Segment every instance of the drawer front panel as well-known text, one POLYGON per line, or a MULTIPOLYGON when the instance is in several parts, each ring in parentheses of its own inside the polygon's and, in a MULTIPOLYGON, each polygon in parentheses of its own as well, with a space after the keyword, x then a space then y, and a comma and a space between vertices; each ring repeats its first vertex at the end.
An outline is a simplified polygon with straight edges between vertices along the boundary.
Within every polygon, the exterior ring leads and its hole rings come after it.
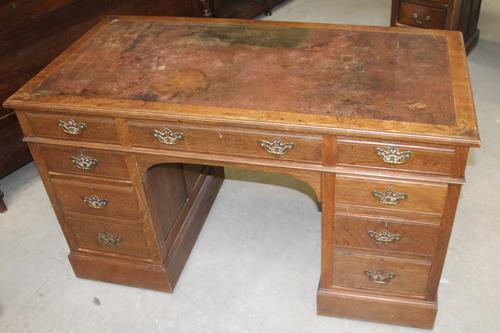
POLYGON ((117 152, 102 150, 73 147, 65 147, 50 145, 41 145, 40 148, 46 162, 49 171, 55 172, 95 176, 100 176, 121 179, 129 179, 129 176, 126 164, 126 154, 117 152))
POLYGON ((84 116, 73 116, 61 114, 52 114, 26 113, 28 121, 33 131, 34 136, 53 138, 67 139, 83 141, 101 142, 112 143, 118 143, 119 141, 115 122, 113 118, 84 116))
POLYGON ((447 9, 420 5, 408 2, 401 2, 398 21, 399 23, 416 27, 434 29, 443 29, 446 27, 447 9))
POLYGON ((139 219, 143 217, 139 206, 137 195, 131 186, 122 185, 124 186, 80 182, 71 180, 53 179, 51 181, 54 187, 59 202, 63 210, 67 212, 72 212, 90 215, 129 219, 139 219))
POLYGON ((358 289, 377 290, 388 292, 411 294, 424 296, 426 294, 428 277, 431 266, 431 262, 410 260, 402 260, 391 258, 374 256, 354 255, 346 253, 336 253, 334 256, 333 271, 333 285, 358 289))
POLYGON ((78 248, 73 250, 92 250, 107 253, 111 253, 141 257, 147 257, 151 255, 141 224, 127 225, 101 222, 93 218, 89 217, 88 219, 81 219, 66 218, 66 221, 76 242, 78 248))
POLYGON ((335 244, 341 246, 363 249, 410 254, 433 256, 435 251, 439 235, 439 228, 430 226, 414 224, 409 224, 397 222, 391 222, 363 217, 359 217, 337 214, 335 217, 335 244))
POLYGON ((339 139, 337 145, 337 164, 340 165, 369 168, 406 171, 413 171, 449 175, 453 164, 455 151, 450 148, 440 148, 420 146, 412 146, 394 142, 364 142, 353 139, 339 139))
POLYGON ((425 213, 442 214, 447 194, 447 185, 414 182, 404 182, 392 180, 387 180, 364 178, 349 177, 338 175, 336 182, 336 204, 350 205, 373 208, 384 210, 388 213, 391 211, 404 211, 425 213))
POLYGON ((158 148, 199 152, 206 152, 256 157, 322 163, 322 138, 278 133, 258 132, 241 132, 214 128, 189 126, 164 123, 150 123, 128 122, 129 134, 133 145, 139 147, 158 148), (171 144, 162 143, 158 138, 154 136, 155 130, 165 134, 164 136, 171 144), (262 140, 268 141, 267 149, 272 150, 274 154, 267 151, 261 144, 262 140), (272 142, 276 139, 282 142, 272 142))

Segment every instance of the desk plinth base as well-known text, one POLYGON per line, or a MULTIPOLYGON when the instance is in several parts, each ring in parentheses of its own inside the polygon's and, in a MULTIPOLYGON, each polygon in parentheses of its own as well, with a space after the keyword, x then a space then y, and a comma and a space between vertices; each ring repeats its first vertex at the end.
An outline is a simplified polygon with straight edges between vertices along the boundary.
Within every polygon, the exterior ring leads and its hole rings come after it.
POLYGON ((200 232, 213 203, 223 182, 223 174, 207 175, 207 176, 183 223, 181 238, 167 264, 130 261, 115 258, 84 253, 73 250, 68 257, 77 277, 101 281, 166 292, 172 292, 200 232))
POLYGON ((391 324, 410 326, 421 328, 430 329, 433 327, 437 311, 437 302, 427 301, 417 299, 413 300, 386 297, 340 291, 320 288, 317 295, 317 313, 320 315, 349 318, 391 324))

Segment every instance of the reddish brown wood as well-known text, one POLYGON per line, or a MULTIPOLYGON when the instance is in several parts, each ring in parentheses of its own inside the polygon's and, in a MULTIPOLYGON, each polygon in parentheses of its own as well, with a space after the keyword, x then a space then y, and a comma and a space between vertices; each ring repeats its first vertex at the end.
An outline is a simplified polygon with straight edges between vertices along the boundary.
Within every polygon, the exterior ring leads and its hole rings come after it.
POLYGON ((419 213, 424 213, 441 215, 445 204, 447 190, 447 186, 443 184, 430 184, 415 182, 402 181, 391 179, 360 178, 343 176, 337 176, 336 187, 336 205, 344 205, 370 207, 377 210, 379 215, 391 216, 393 211, 405 211, 419 213), (385 204, 381 203, 379 198, 373 195, 373 191, 384 192, 391 189, 395 193, 404 193, 408 197, 395 204, 385 204))
POLYGON ((454 161, 454 148, 445 146, 428 146, 416 145, 412 146, 405 142, 385 141, 372 142, 365 140, 360 140, 349 138, 339 138, 337 146, 339 159, 337 164, 352 167, 352 166, 382 170, 392 171, 396 170, 422 172, 449 175, 454 161), (411 156, 401 164, 391 164, 384 161, 378 154, 377 149, 382 149, 388 151, 389 148, 397 148, 399 152, 410 152, 411 156))
POLYGON ((317 304, 318 314, 323 315, 332 315, 344 318, 346 317, 351 318, 386 323, 403 325, 430 329, 433 327, 435 318, 437 313, 437 305, 435 302, 418 300, 417 299, 409 301, 405 298, 390 297, 370 294, 365 295, 352 291, 329 289, 319 289, 318 293, 317 304))
POLYGON ((355 254, 350 251, 340 250, 335 253, 333 261, 333 277, 332 282, 333 286, 344 287, 356 290, 364 290, 383 291, 384 295, 399 294, 409 294, 413 296, 426 296, 428 285, 428 278, 431 265, 429 261, 406 260, 393 258, 385 256, 355 254), (372 283, 366 273, 367 271, 372 272, 393 273, 394 277, 390 279, 390 281, 385 284, 372 283))
MULTIPOLYGON (((79 1, 67 0, 13 0, 0 3, 0 74, 0 104, 70 45, 107 14, 193 16, 197 15, 190 0, 83 0, 79 1)), ((32 160, 27 145, 22 142, 22 133, 13 111, 0 105, 0 157, 0 178, 1 178, 32 160)))
POLYGON ((389 253, 402 254, 409 254, 425 256, 433 256, 436 249, 440 229, 435 226, 431 226, 423 224, 403 222, 395 220, 369 217, 344 214, 337 212, 335 219, 335 245, 345 247, 372 250, 389 253), (400 237, 395 241, 388 243, 381 242, 369 234, 387 232, 400 237))
POLYGON ((60 173, 75 174, 89 176, 97 176, 129 180, 129 175, 126 164, 126 154, 111 151, 91 149, 87 149, 79 147, 62 147, 54 145, 42 145, 40 148, 46 160, 47 167, 51 173, 60 173), (89 158, 96 164, 92 164, 86 169, 82 169, 82 166, 79 167, 75 162, 80 157, 89 158))
POLYGON ((233 129, 227 126, 223 129, 219 128, 190 126, 168 123, 153 122, 149 123, 129 122, 128 129, 132 145, 139 147, 155 147, 157 148, 199 152, 209 152, 217 154, 224 154, 243 155, 264 158, 276 158, 276 155, 269 154, 261 147, 260 140, 272 141, 279 138, 284 143, 293 143, 294 147, 286 154, 278 157, 285 160, 314 162, 321 163, 322 159, 322 138, 319 136, 306 136, 292 135, 286 132, 269 132, 257 131, 253 132, 247 129, 235 128, 233 129), (185 138, 174 145, 167 145, 157 140, 153 135, 153 131, 156 130, 162 131, 166 128, 171 130, 175 133, 182 133, 185 138))
POLYGON ((443 31, 372 28, 311 24, 190 19, 117 17, 102 22, 5 103, 16 110, 25 135, 70 248, 70 260, 77 276, 172 292, 219 188, 226 166, 289 174, 311 185, 322 205, 322 243, 320 288, 318 292, 318 313, 430 328, 437 312, 437 290, 470 146, 478 146, 479 140, 463 44, 457 33, 443 31), (256 56, 258 51, 272 58, 288 54, 288 71, 273 67, 269 78, 252 61, 239 63, 238 75, 226 86, 231 69, 231 58, 245 54, 256 56), (373 151, 380 146, 412 150, 411 158, 389 166, 373 151), (396 58, 405 63, 416 61, 415 68, 402 69, 401 75, 391 75, 392 86, 364 84, 385 78, 383 69, 396 58), (75 170, 68 157, 76 152, 91 154, 102 162, 93 170, 75 170), (202 51, 211 64, 201 69, 198 61, 185 62, 153 56, 170 42, 178 45, 168 53, 183 60, 186 55, 196 58, 202 51), (263 150, 259 141, 277 139, 295 143, 290 150, 273 155, 263 150), (365 65, 360 49, 393 41, 398 41, 398 50, 382 50, 365 65), (79 134, 66 135, 57 123, 70 117, 87 125, 79 134), (391 231, 403 235, 397 242, 384 245, 375 243, 369 232, 391 231), (382 203, 371 192, 390 190, 408 197, 391 205, 382 203), (109 248, 95 240, 100 231, 123 235, 123 240, 109 248), (178 141, 160 143, 152 132, 168 128, 183 135, 178 141), (302 79, 303 56, 328 58, 314 64, 316 73, 302 79), (81 197, 94 194, 110 200, 104 209, 86 207, 81 197), (334 87, 344 81, 341 93, 346 95, 335 109, 324 87, 334 87), (366 271, 387 270, 395 275, 384 284, 375 283, 366 276, 366 271), (433 48, 432 57, 416 58, 412 41, 433 48), (445 65, 436 72, 428 58, 445 65), (350 43, 328 45, 331 40, 349 39, 350 43), (113 75, 103 75, 102 64, 106 62, 113 75), (359 105, 348 97, 360 94, 359 105), (269 82, 283 82, 283 88, 269 82), (419 65, 432 71, 421 72, 419 65), (438 101, 442 107, 436 108, 433 101, 438 101), (157 39, 162 33, 171 37, 157 39), (423 79, 432 82, 422 86, 423 79))

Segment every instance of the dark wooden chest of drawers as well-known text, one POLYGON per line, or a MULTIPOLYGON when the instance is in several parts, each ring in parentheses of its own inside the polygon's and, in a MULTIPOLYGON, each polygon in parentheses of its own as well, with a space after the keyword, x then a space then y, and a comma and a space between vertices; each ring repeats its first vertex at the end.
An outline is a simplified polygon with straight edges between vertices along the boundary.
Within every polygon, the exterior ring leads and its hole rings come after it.
POLYGON ((391 26, 408 26, 420 28, 435 29, 457 30, 462 32, 467 51, 470 51, 477 44, 479 37, 478 23, 480 14, 481 0, 392 0, 392 7, 391 26))
POLYGON ((322 246, 320 282, 317 299, 317 313, 430 328, 437 312, 437 291, 470 148, 480 145, 463 44, 458 32, 271 22, 159 18, 111 17, 95 28, 5 103, 15 109, 71 251, 70 257, 76 276, 172 292, 224 176, 220 167, 233 166, 289 174, 311 185, 322 208, 322 246))

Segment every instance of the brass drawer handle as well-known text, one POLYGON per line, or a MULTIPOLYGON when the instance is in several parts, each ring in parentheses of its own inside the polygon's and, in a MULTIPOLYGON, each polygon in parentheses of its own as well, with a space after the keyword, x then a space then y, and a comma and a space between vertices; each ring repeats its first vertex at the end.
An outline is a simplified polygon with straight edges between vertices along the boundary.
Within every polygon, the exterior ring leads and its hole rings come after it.
POLYGON ((181 132, 175 133, 169 128, 164 128, 163 130, 159 130, 155 129, 153 132, 153 135, 160 143, 168 145, 174 145, 179 141, 183 140, 185 135, 181 132))
POLYGON ((393 233, 390 231, 386 229, 386 230, 380 232, 374 231, 368 231, 368 234, 370 238, 379 243, 386 244, 388 244, 396 242, 400 240, 402 236, 398 233, 393 233))
POLYGON ((120 235, 114 235, 110 233, 97 233, 97 239, 99 243, 109 246, 116 246, 122 239, 120 235))
POLYGON ((379 147, 376 150, 377 155, 381 158, 384 163, 395 165, 399 165, 404 163, 409 159, 411 158, 413 154, 410 150, 400 151, 400 149, 396 147, 388 147, 387 149, 379 147))
POLYGON ((386 272, 382 270, 374 271, 369 270, 365 270, 365 275, 367 275, 370 281, 375 284, 387 285, 388 284, 396 277, 396 274, 392 272, 386 272))
POLYGON ((264 140, 260 140, 259 143, 260 145, 264 150, 270 154, 275 155, 284 155, 290 151, 291 150, 295 148, 295 144, 291 142, 284 142, 280 139, 275 138, 271 141, 264 140))
POLYGON ((83 202, 87 204, 90 207, 96 209, 102 209, 106 207, 109 201, 106 199, 102 199, 95 195, 90 195, 92 196, 84 196, 83 198, 83 202))
POLYGON ((93 158, 82 153, 79 154, 81 155, 74 157, 76 156, 71 156, 70 159, 74 166, 79 169, 86 171, 91 169, 95 167, 97 165, 98 161, 97 159, 93 158))
POLYGON ((76 121, 72 118, 71 117, 68 121, 60 120, 58 124, 59 127, 66 133, 72 135, 79 135, 83 130, 87 128, 87 125, 84 123, 76 123, 76 121))
POLYGON ((412 18, 416 25, 422 26, 430 22, 432 18, 430 17, 432 16, 428 15, 424 18, 424 20, 419 19, 419 14, 416 12, 415 11, 412 15, 412 18))
POLYGON ((405 193, 397 193, 392 190, 390 188, 384 192, 376 191, 372 191, 372 196, 373 196, 378 199, 378 200, 381 204, 390 205, 394 205, 398 204, 402 201, 407 199, 408 195, 405 193))

